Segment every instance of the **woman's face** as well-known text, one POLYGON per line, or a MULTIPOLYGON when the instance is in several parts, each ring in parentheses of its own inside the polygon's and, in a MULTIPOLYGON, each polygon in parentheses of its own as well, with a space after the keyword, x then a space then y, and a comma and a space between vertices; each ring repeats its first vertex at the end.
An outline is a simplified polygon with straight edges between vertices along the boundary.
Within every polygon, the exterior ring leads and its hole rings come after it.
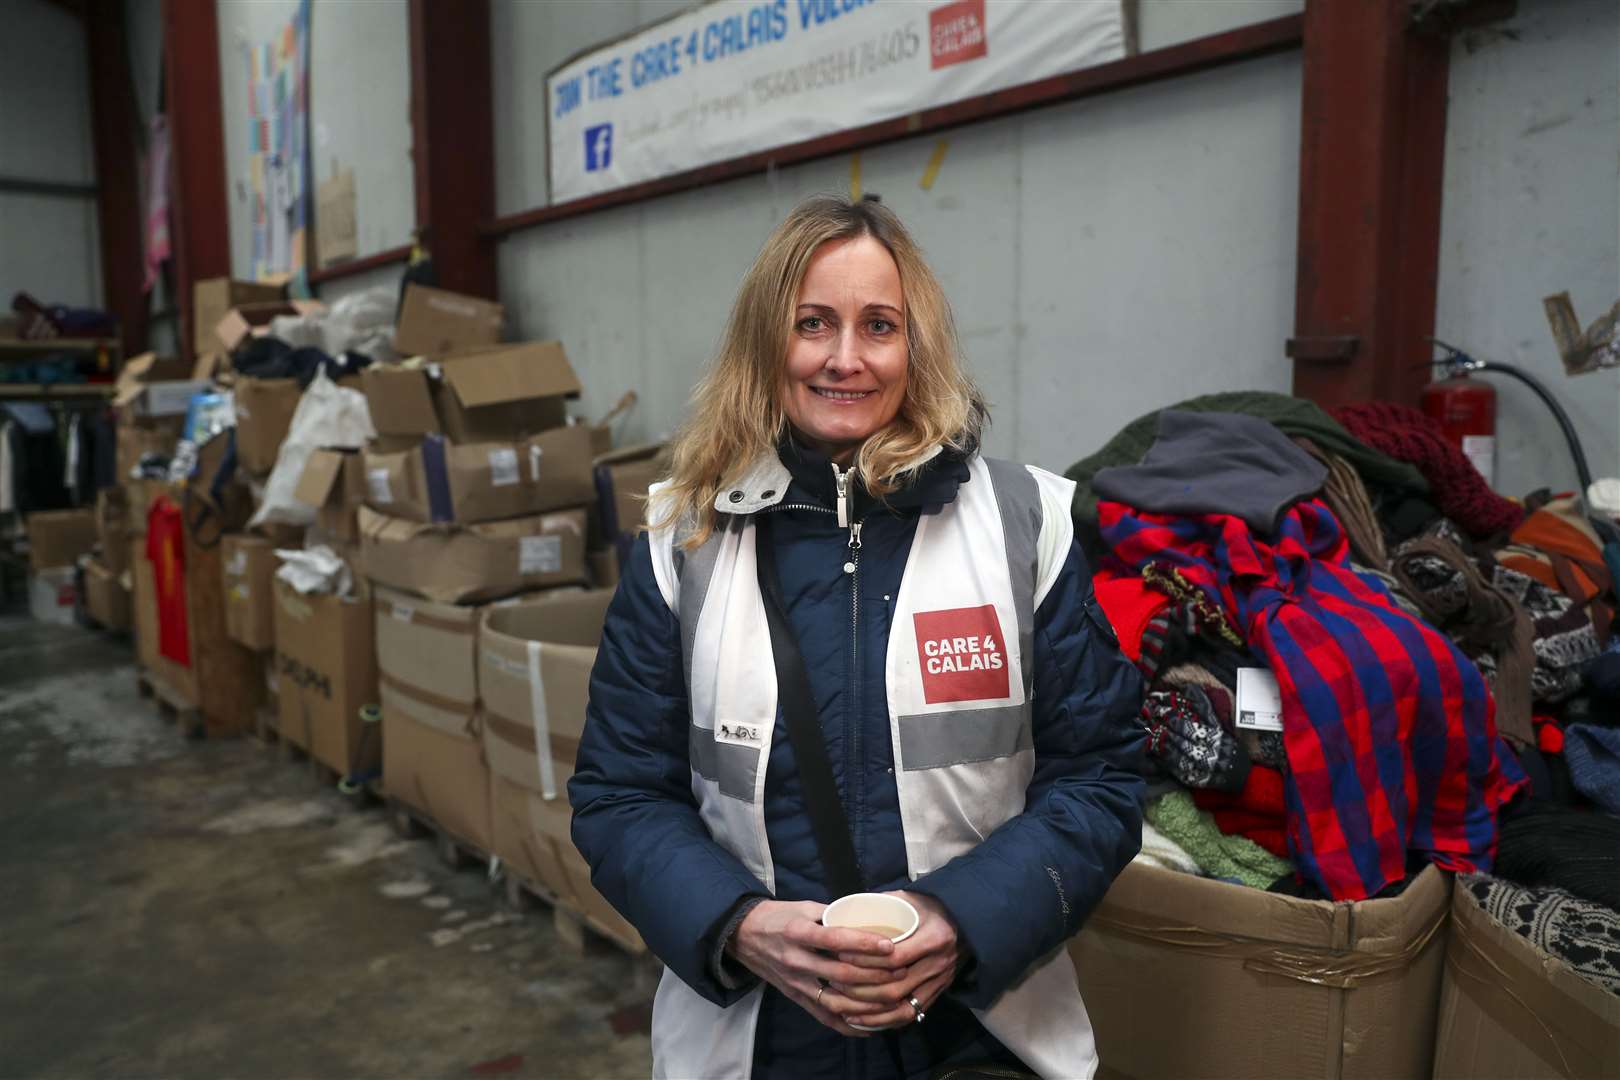
POLYGON ((835 461, 848 464, 863 441, 893 421, 904 397, 908 366, 903 293, 898 268, 888 250, 870 235, 826 242, 813 255, 800 288, 786 358, 785 412, 796 431, 835 461))

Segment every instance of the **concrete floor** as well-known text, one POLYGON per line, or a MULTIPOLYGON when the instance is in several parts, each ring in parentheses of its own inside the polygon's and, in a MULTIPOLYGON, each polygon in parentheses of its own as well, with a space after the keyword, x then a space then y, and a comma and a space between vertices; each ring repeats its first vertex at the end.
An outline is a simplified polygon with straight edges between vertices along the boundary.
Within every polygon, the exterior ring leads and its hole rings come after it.
POLYGON ((559 943, 548 912, 511 917, 482 872, 447 870, 425 840, 401 841, 378 808, 361 809, 251 738, 188 743, 138 695, 129 644, 92 631, 48 626, 8 613, 0 616, 0 1019, 0 1076, 423 1077, 505 1074, 544 1077, 646 1076, 651 1065, 647 1028, 655 967, 596 941, 583 958, 559 943))

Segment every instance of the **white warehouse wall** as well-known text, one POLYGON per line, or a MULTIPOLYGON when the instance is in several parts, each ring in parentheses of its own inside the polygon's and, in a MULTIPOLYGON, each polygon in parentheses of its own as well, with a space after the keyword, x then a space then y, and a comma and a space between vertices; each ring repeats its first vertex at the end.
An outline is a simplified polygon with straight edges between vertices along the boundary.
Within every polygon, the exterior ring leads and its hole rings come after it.
MULTIPOLYGON (((1282 349, 1293 319, 1301 59, 1287 54, 948 132, 945 164, 931 192, 918 186, 937 136, 890 144, 861 153, 863 190, 880 193, 924 245, 953 302, 969 363, 994 405, 989 449, 1060 470, 1093 450, 1136 414, 1195 394, 1228 389, 1289 390, 1292 371, 1282 349)), ((844 155, 527 230, 500 245, 500 285, 517 333, 562 340, 587 386, 581 411, 599 416, 629 387, 642 395, 623 435, 631 440, 663 436, 679 422, 694 380, 714 348, 741 275, 774 224, 803 196, 849 189, 850 158, 844 155)), ((643 3, 493 5, 498 207, 503 214, 545 202, 544 73, 581 49, 642 26, 687 5, 643 3)), ((1145 0, 1139 22, 1144 51, 1301 9, 1299 2, 1145 0)))
MULTIPOLYGON (((1509 22, 1461 34, 1452 49, 1436 335, 1482 358, 1521 365, 1546 383, 1574 420, 1594 476, 1620 476, 1620 371, 1565 377, 1542 308, 1542 297, 1568 290, 1584 327, 1620 298, 1620 6, 1612 0, 1544 0, 1520 5, 1520 14, 1509 22)), ((1499 392, 1497 490, 1517 497, 1543 485, 1570 491, 1578 485, 1565 442, 1551 414, 1529 389, 1506 376, 1486 376, 1499 392)))
MULTIPOLYGON (((15 0, 7 6, 5 32, 0 34, 0 176, 28 180, 83 184, 95 183, 86 31, 79 16, 45 0, 15 0)), ((102 293, 96 201, 93 197, 27 194, 0 191, 0 303, 9 315, 12 294, 24 289, 43 302, 93 306, 100 304, 102 293)))

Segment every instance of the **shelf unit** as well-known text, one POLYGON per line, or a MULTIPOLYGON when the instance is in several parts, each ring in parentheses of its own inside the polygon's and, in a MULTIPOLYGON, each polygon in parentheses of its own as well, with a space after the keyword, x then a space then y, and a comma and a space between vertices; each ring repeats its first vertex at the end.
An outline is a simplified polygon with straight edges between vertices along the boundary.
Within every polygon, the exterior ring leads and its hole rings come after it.
MULTIPOLYGON (((0 337, 0 366, 64 354, 85 355, 106 354, 112 372, 116 373, 122 365, 122 344, 118 338, 69 338, 33 340, 0 337)), ((0 401, 91 402, 109 400, 116 390, 112 382, 78 383, 16 383, 0 382, 0 401)))
POLYGON ((31 359, 62 353, 93 353, 104 348, 111 357, 118 358, 121 351, 121 342, 115 338, 60 338, 39 340, 0 339, 0 362, 31 359))
POLYGON ((71 383, 49 384, 0 383, 0 400, 72 401, 110 399, 116 390, 113 383, 71 383))

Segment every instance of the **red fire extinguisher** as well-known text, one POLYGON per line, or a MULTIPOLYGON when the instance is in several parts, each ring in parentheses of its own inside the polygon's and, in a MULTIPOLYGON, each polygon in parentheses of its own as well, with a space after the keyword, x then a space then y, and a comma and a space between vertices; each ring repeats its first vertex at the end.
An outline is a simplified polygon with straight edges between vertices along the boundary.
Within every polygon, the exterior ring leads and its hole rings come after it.
POLYGON ((1420 404, 1422 412, 1440 424, 1446 437, 1468 457, 1489 485, 1494 485, 1495 427, 1497 393, 1489 383, 1470 378, 1466 372, 1453 368, 1451 377, 1429 383, 1422 390, 1420 404))

